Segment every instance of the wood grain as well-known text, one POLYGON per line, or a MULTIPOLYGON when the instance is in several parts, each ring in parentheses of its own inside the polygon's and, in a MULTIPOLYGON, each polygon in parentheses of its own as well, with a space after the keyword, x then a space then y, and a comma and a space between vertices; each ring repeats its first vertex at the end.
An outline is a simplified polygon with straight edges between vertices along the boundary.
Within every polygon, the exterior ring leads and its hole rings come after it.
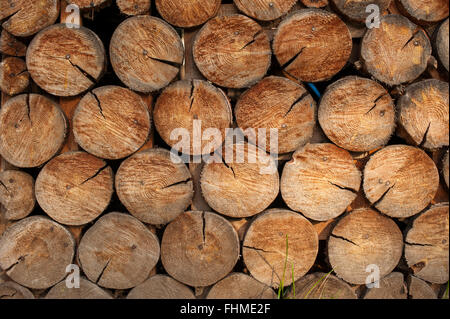
POLYGON ((148 279, 143 283, 132 289, 128 294, 127 299, 195 299, 195 296, 193 292, 190 288, 179 282, 169 276, 165 275, 154 275, 148 279))
POLYGON ((437 56, 444 67, 447 71, 448 73, 449 69, 449 19, 446 19, 441 25, 438 30, 436 37, 435 45, 437 49, 437 56))
POLYGON ((391 0, 331 0, 332 7, 345 16, 350 19, 354 21, 362 23, 365 22, 367 17, 369 16, 370 12, 366 12, 366 9, 370 4, 378 6, 380 14, 384 12, 390 6, 391 0))
POLYGON ((74 299, 80 300, 85 299, 113 299, 110 293, 109 293, 90 281, 84 278, 80 278, 79 288, 67 288, 66 282, 62 281, 50 289, 45 298, 54 300, 59 299, 69 300, 74 299))
POLYGON ((277 19, 282 16, 289 12, 290 9, 296 4, 297 0, 234 0, 234 3, 240 11, 249 16, 258 20, 268 21, 277 19))
POLYGON ((6 30, 2 30, 0 36, 0 53, 1 53, 12 56, 23 57, 26 55, 26 50, 27 48, 25 44, 19 39, 15 37, 7 31, 6 30))
POLYGON ((208 299, 276 299, 276 294, 272 288, 243 273, 232 273, 214 285, 208 293, 207 298, 208 299))
POLYGON ((300 0, 301 3, 307 7, 318 8, 327 6, 329 4, 329 0, 300 0))
POLYGON ((120 12, 129 16, 140 15, 146 14, 150 13, 151 7, 151 0, 116 0, 116 3, 120 10, 120 12))
POLYGON ((0 283, 0 299, 35 299, 35 298, 32 292, 28 289, 12 281, 7 281, 3 283, 0 283))
POLYGON ((441 21, 449 16, 449 2, 445 0, 429 0, 425 1, 417 0, 397 0, 396 2, 398 7, 402 13, 414 21, 424 24, 427 24, 441 21))
POLYGON ((192 0, 188 1, 178 0, 155 0, 157 10, 164 19, 171 24, 179 27, 186 28, 194 27, 204 23, 217 14, 221 4, 221 0, 192 0))
POLYGON ((5 210, 4 213, 4 217, 9 220, 18 220, 27 217, 34 209, 36 201, 34 191, 34 180, 32 176, 24 172, 16 170, 8 170, 0 172, 0 202, 3 206, 5 210))
POLYGON ((407 299, 408 291, 405 283, 403 274, 399 272, 392 272, 392 273, 383 278, 379 282, 379 287, 369 288, 365 294, 363 299, 407 299))
POLYGON ((449 151, 447 151, 443 159, 442 168, 444 179, 445 182, 447 186, 448 189, 449 185, 449 151))
POLYGON ((107 1, 108 0, 65 0, 70 4, 74 4, 76 5, 82 9, 88 8, 92 8, 100 5, 107 1))
POLYGON ((409 289, 408 292, 410 299, 437 299, 437 295, 436 294, 433 290, 428 283, 414 276, 410 275, 408 278, 409 289))

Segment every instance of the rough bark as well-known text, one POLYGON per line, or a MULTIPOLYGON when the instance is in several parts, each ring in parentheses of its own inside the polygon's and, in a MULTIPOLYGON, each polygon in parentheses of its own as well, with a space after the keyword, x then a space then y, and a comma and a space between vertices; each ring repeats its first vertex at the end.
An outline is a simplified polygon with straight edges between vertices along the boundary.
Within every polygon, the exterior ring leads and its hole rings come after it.
POLYGON ((0 90, 7 94, 11 96, 21 93, 26 90, 30 83, 29 79, 30 77, 27 71, 25 62, 23 59, 14 57, 6 57, 0 64, 0 90))
POLYGON ((155 0, 157 10, 164 19, 171 24, 179 27, 186 28, 194 27, 204 23, 217 14, 221 4, 221 0, 192 0, 188 1, 178 0, 155 0))
POLYGON ((233 273, 228 276, 217 283, 208 291, 207 299, 276 299, 276 294, 272 288, 243 273, 233 273))
POLYGON ((34 209, 36 201, 34 191, 34 180, 32 176, 24 172, 16 170, 7 170, 0 173, 0 202, 3 206, 5 210, 4 213, 5 218, 9 220, 18 220, 27 217, 34 209))
POLYGON ((156 275, 151 277, 143 283, 132 289, 128 295, 126 299, 195 299, 195 295, 191 289, 183 284, 166 275, 156 275))

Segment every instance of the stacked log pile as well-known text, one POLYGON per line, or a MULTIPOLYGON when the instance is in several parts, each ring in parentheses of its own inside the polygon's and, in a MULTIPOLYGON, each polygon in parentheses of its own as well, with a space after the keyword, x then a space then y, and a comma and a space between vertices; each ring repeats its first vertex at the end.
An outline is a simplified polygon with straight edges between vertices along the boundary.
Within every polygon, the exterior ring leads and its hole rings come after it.
POLYGON ((284 298, 297 299, 443 299, 449 280, 449 85, 449 5, 447 0, 378 0, 364 1, 318 0, 54 0, 36 1, 0 0, 0 91, 0 299, 194 299, 284 298), (79 269, 79 288, 69 285, 79 269))

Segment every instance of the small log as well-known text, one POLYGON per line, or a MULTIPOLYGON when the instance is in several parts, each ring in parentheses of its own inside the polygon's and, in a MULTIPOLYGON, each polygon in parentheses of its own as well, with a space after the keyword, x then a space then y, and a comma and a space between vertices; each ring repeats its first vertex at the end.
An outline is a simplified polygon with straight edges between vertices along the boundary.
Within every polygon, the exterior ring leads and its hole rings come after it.
POLYGON ((266 209, 275 199, 279 192, 279 175, 272 157, 248 143, 240 142, 236 144, 228 144, 224 146, 225 159, 223 157, 221 162, 214 162, 206 164, 203 169, 201 177, 201 185, 202 193, 209 206, 219 213, 230 217, 237 218, 248 217, 256 215, 266 209))
POLYGON ((274 288, 278 288, 282 282, 285 288, 306 274, 313 265, 315 261, 318 251, 318 235, 311 223, 305 218, 299 214, 285 209, 269 209, 260 215, 252 222, 247 231, 244 239, 242 253, 244 262, 252 276, 259 281, 274 288))
POLYGON ((419 77, 426 69, 428 61, 431 56, 431 46, 430 41, 424 30, 404 17, 399 15, 385 15, 380 18, 380 27, 369 29, 363 37, 361 51, 361 57, 368 72, 378 80, 391 86, 412 81, 419 77))
POLYGON ((361 173, 356 166, 350 153, 332 144, 326 143, 322 144, 308 144, 294 153, 292 160, 285 165, 281 179, 281 193, 283 198, 286 203, 292 210, 300 212, 307 217, 314 220, 325 221, 336 217, 342 214, 346 209, 355 199, 360 188, 361 180, 361 173))
POLYGON ((15 36, 24 37, 30 36, 51 25, 59 18, 59 0, 53 0, 28 1, 16 0, 0 0, 0 20, 6 19, 6 21, 2 23, 2 28, 15 36))
POLYGON ((179 81, 171 85, 164 90, 159 97, 156 103, 154 111, 154 120, 156 129, 165 142, 172 147, 179 145, 179 141, 173 139, 173 133, 178 129, 184 129, 188 131, 190 140, 189 145, 180 145, 181 149, 176 150, 184 153, 194 155, 210 154, 221 146, 226 136, 226 129, 232 127, 233 117, 231 105, 223 91, 208 82, 199 80, 193 80, 191 81, 179 81), (202 138, 206 130, 215 129, 220 131, 222 138, 221 140, 213 139, 198 141, 198 138, 202 138), (200 121, 201 129, 197 130, 194 125, 195 120, 200 121))
POLYGON ((5 231, 0 239, 0 266, 12 280, 26 287, 36 289, 45 289, 50 287, 61 281, 67 275, 66 267, 72 263, 75 251, 75 242, 71 234, 67 229, 55 222, 47 218, 39 216, 32 216, 19 221, 11 226, 5 231))
POLYGON ((0 36, 0 53, 1 53, 12 56, 23 57, 26 55, 27 46, 21 41, 5 30, 2 30, 0 36))
POLYGON ((431 207, 431 208, 417 217, 414 221, 411 228, 406 235, 405 244, 405 257, 409 267, 413 270, 415 276, 428 282, 441 284, 446 283, 449 279, 449 236, 448 232, 449 226, 449 208, 448 203, 443 203, 431 207))
POLYGON ((61 148, 65 140, 67 129, 67 125, 65 117, 59 105, 48 98, 37 94, 22 94, 11 99, 3 105, 0 111, 0 154, 10 163, 18 167, 36 167, 42 165, 54 156, 61 148))
POLYGON ((145 282, 132 289, 128 294, 127 299, 195 299, 195 295, 191 289, 183 284, 166 275, 155 275, 146 280, 145 282))
POLYGON ((319 272, 317 272, 304 276, 295 282, 295 296, 293 287, 290 288, 286 298, 290 299, 357 299, 357 297, 351 286, 344 281, 333 275, 319 272))
POLYGON ((129 158, 122 163, 117 173, 115 184, 117 193, 120 200, 125 206, 130 213, 143 222, 158 225, 169 223, 186 210, 191 203, 193 196, 193 188, 192 177, 186 165, 182 163, 180 158, 165 149, 157 148, 138 153, 129 158))
POLYGON ((223 278, 232 271, 239 257, 240 248, 238 235, 231 224, 224 218, 214 213, 208 212, 192 211, 180 215, 171 223, 166 228, 163 235, 161 247, 161 257, 162 263, 167 273, 177 280, 185 284, 196 287, 203 287, 214 284, 223 278))
POLYGON ((129 16, 140 15, 149 14, 151 9, 151 0, 117 0, 116 3, 119 8, 120 12, 124 14, 129 16))
POLYGON ((441 25, 438 30, 438 32, 436 38, 435 44, 437 56, 444 67, 447 71, 448 73, 449 69, 449 19, 446 19, 441 25))
POLYGON ((129 18, 119 25, 112 37, 110 47, 110 57, 112 66, 116 74, 123 83, 133 90, 144 93, 149 93, 160 89, 168 85, 178 75, 184 56, 184 49, 180 37, 172 27, 164 21, 158 18, 145 15, 146 16, 137 16, 129 18))
POLYGON ((428 283, 414 276, 410 275, 409 277, 408 275, 408 285, 409 289, 408 291, 408 295, 410 299, 437 299, 437 295, 436 294, 428 283))
POLYGON ((254 129, 254 131, 249 131, 246 135, 250 142, 265 148, 269 152, 271 151, 270 136, 270 128, 278 129, 278 149, 275 151, 280 154, 292 152, 304 145, 310 140, 313 134, 315 123, 316 103, 312 97, 304 87, 286 78, 274 76, 270 76, 265 78, 242 95, 238 101, 235 108, 235 113, 237 125, 246 133, 246 129, 254 129), (259 141, 257 135, 259 129, 266 129, 266 141, 259 141))
POLYGON ((292 7, 296 4, 297 0, 234 0, 234 3, 238 8, 241 11, 246 15, 258 20, 267 21, 275 20, 288 13, 292 7))
POLYGON ((67 288, 66 281, 62 281, 50 289, 45 298, 46 299, 54 299, 52 300, 61 299, 67 299, 65 300, 76 299, 80 300, 83 299, 113 299, 111 295, 107 292, 95 284, 88 280, 84 278, 80 278, 79 288, 67 288))
POLYGON ((9 57, 2 60, 0 64, 0 90, 7 94, 11 96, 21 93, 28 87, 30 82, 29 80, 30 76, 26 69, 26 65, 25 61, 20 58, 13 57, 9 57))
POLYGON ((444 180, 447 186, 448 189, 449 185, 449 151, 447 151, 443 159, 442 167, 443 177, 444 175, 444 180))
POLYGON ((28 289, 12 281, 7 281, 3 283, 0 283, 0 298, 1 300, 6 299, 35 299, 35 298, 31 291, 28 289))
POLYGON ((73 126, 75 141, 86 151, 98 157, 114 160, 124 158, 134 153, 144 145, 148 138, 151 126, 151 117, 149 114, 147 106, 139 95, 128 89, 116 86, 104 86, 91 91, 82 98, 75 111, 73 117, 73 126))
POLYGON ((207 299, 276 299, 277 295, 272 288, 243 273, 233 273, 228 276, 217 283, 208 291, 207 299))
POLYGON ((379 9, 380 15, 390 7, 391 0, 337 0, 331 0, 332 7, 345 16, 351 20, 362 23, 366 22, 367 17, 371 14, 371 11, 366 12, 366 8, 370 5, 376 5, 379 9))
POLYGON ((84 152, 67 152, 51 160, 40 172, 36 180, 35 190, 36 192, 36 198, 41 208, 51 217, 58 222, 67 225, 78 226, 86 224, 92 221, 100 215, 107 207, 111 199, 113 192, 113 173, 111 168, 104 161, 84 152))
POLYGON ((392 273, 383 278, 379 282, 379 287, 369 288, 365 294, 363 299, 407 299, 408 292, 404 281, 404 277, 402 273, 398 272, 392 272, 392 273))
POLYGON ((157 10, 164 19, 171 24, 178 27, 187 28, 198 26, 206 22, 217 14, 221 4, 221 0, 193 0, 189 1, 177 0, 155 0, 157 10))
POLYGON ((329 0, 301 0, 301 2, 304 6, 312 8, 319 8, 327 6, 329 4, 329 0))
POLYGON ((96 7, 102 4, 108 0, 65 0, 70 4, 74 4, 78 6, 81 9, 91 8, 96 7))
POLYGON ((398 101, 397 106, 399 113, 399 123, 407 135, 408 139, 412 140, 415 145, 431 150, 440 148, 449 145, 449 90, 448 83, 433 79, 429 79, 412 84, 406 88, 405 93, 398 101))
POLYGON ((321 100, 318 115, 318 119, 322 129, 327 136, 333 143, 350 151, 359 152, 364 152, 374 150, 387 144, 391 136, 394 132, 396 119, 393 100, 385 88, 376 82, 368 79, 355 76, 349 76, 341 79, 328 86, 321 100))
POLYGON ((211 211, 211 209, 204 198, 202 194, 201 187, 201 173, 205 164, 206 163, 189 163, 189 170, 191 174, 192 178, 193 185, 194 191, 194 195, 192 201, 190 210, 195 211, 211 211))
POLYGON ((365 167, 364 172, 364 180, 363 184, 365 195, 372 205, 385 214, 391 217, 400 218, 410 217, 422 211, 431 201, 434 197, 437 191, 439 183, 439 175, 438 170, 432 159, 421 149, 404 145, 392 145, 383 149, 372 155, 365 167))
POLYGON ((0 172, 0 202, 5 209, 5 217, 9 220, 18 220, 27 217, 33 210, 35 206, 34 183, 34 178, 25 172, 14 170, 9 170, 0 172))
POLYGON ((352 284, 365 284, 366 280, 370 273, 366 271, 370 265, 376 265, 379 269, 379 275, 381 279, 392 272, 399 262, 402 255, 403 247, 403 237, 401 231, 393 220, 369 208, 363 208, 355 210, 341 219, 332 231, 328 243, 328 253, 329 261, 334 271, 339 277, 352 284))
POLYGON ((193 53, 195 63, 202 74, 209 80, 217 85, 229 88, 243 88, 252 86, 265 76, 271 62, 271 52, 269 39, 267 34, 258 23, 243 15, 235 14, 236 15, 219 16, 206 23, 198 33, 194 42, 193 53))
POLYGON ((81 240, 78 250, 78 259, 83 270, 89 280, 102 287, 114 289, 127 289, 132 288, 144 282, 148 277, 150 272, 156 264, 160 255, 160 248, 158 239, 145 225, 135 218, 127 214, 113 212, 103 216, 91 227, 87 231, 81 240))
POLYGON ((448 17, 449 15, 449 1, 445 0, 429 0, 425 1, 421 0, 396 0, 397 6, 401 12, 403 14, 412 20, 417 23, 424 24, 430 24, 438 22, 448 17))
POLYGON ((84 92, 94 86, 103 74, 106 67, 106 61, 105 50, 102 42, 95 33, 85 27, 73 28, 67 28, 65 24, 58 24, 47 28, 36 35, 30 44, 27 53, 27 64, 28 70, 35 83, 48 92, 57 96, 74 96, 84 92))

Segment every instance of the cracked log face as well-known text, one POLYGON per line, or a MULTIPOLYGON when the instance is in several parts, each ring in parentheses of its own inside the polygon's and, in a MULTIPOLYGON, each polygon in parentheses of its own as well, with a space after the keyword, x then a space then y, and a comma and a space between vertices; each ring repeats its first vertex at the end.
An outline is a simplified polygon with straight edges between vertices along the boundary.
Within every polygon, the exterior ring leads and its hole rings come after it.
POLYGON ((294 293, 291 287, 287 296, 289 299, 357 299, 356 295, 349 284, 335 276, 331 274, 317 272, 304 276, 295 282, 295 298, 294 297, 294 293))
POLYGON ((5 231, 0 239, 0 266, 10 278, 19 284, 34 289, 45 289, 50 287, 61 281, 67 275, 66 270, 67 265, 72 264, 75 251, 75 242, 71 234, 67 229, 55 222, 47 218, 39 216, 33 216, 22 220, 12 225, 5 231))
POLYGON ((159 240, 145 225, 135 218, 127 214, 113 212, 102 217, 91 227, 87 231, 81 239, 78 249, 78 256, 79 264, 90 281, 102 287, 113 289, 127 289, 132 288, 140 284, 147 279, 151 271, 159 260, 160 252, 159 240))
POLYGON ((226 129, 232 126, 233 118, 231 106, 226 95, 221 89, 217 88, 205 81, 197 80, 190 81, 179 81, 166 88, 159 97, 156 103, 154 111, 154 120, 157 131, 166 143, 170 146, 185 154, 197 155, 210 154, 220 147, 225 139, 226 133, 226 129), (221 135, 218 139, 207 135, 207 130, 216 129, 220 131, 221 135), (185 129, 189 134, 189 141, 182 140, 185 138, 174 133, 181 129, 185 129), (203 137, 205 134, 205 140, 198 144, 197 136, 203 137), (198 129, 194 130, 194 121, 198 121, 198 129))
POLYGON ((235 14, 217 17, 207 22, 198 33, 195 39, 193 49, 193 54, 195 63, 202 74, 209 80, 217 85, 229 88, 243 88, 252 86, 262 79, 268 70, 271 62, 271 52, 269 39, 266 33, 259 24, 244 15, 235 14))
POLYGON ((223 148, 224 155, 222 159, 212 159, 215 161, 205 165, 202 171, 200 180, 202 193, 209 206, 221 214, 235 218, 249 217, 258 214, 267 208, 275 199, 279 192, 279 176, 276 165, 272 157, 265 152, 248 143, 240 142, 236 144, 228 144, 223 148))
POLYGON ((8 282, 0 283, 0 300, 7 299, 35 299, 35 298, 32 292, 28 289, 12 281, 6 281, 8 282))
POLYGON ((378 6, 380 15, 381 14, 386 11, 390 4, 392 0, 330 0, 332 7, 336 8, 338 12, 344 15, 348 18, 354 21, 362 23, 366 21, 367 17, 371 14, 371 11, 367 12, 366 13, 366 9, 370 4, 378 6))
POLYGON ((385 15, 380 20, 380 27, 369 29, 365 34, 362 41, 361 53, 361 57, 368 72, 378 80, 391 86, 397 85, 414 80, 420 76, 425 70, 432 51, 430 41, 424 30, 404 17, 399 15, 385 15))
POLYGON ((405 257, 408 265, 412 270, 415 276, 432 283, 443 284, 449 280, 449 208, 448 203, 433 206, 428 210, 420 215, 413 221, 412 228, 408 231, 405 241, 405 257))
POLYGON ((132 289, 128 294, 127 299, 194 299, 196 298, 192 290, 187 286, 166 275, 154 275, 148 279, 143 283, 132 289))
POLYGON ((449 88, 448 83, 434 79, 430 79, 415 83, 407 87, 404 95, 402 95, 397 104, 399 115, 399 123, 407 134, 408 139, 412 140, 417 146, 433 150, 449 145, 449 88))
POLYGON ((106 67, 106 59, 105 50, 101 41, 95 33, 84 27, 68 29, 65 24, 58 24, 48 27, 35 36, 28 49, 26 58, 28 70, 32 78, 41 88, 54 95, 59 96, 75 96, 85 91, 94 86, 103 74, 106 67))
POLYGON ((134 153, 144 145, 149 135, 151 124, 151 120, 147 106, 140 96, 128 89, 116 86, 105 86, 96 89, 86 94, 79 103, 75 111, 73 118, 73 127, 75 140, 83 149, 92 154, 102 158, 114 160, 124 158, 134 153))
POLYGON ((364 299, 407 299, 408 295, 408 291, 405 283, 403 274, 399 272, 392 272, 392 273, 381 279, 379 283, 379 287, 369 288, 368 289, 364 296, 364 299))
POLYGON ((443 171, 444 180, 448 188, 449 186, 449 151, 447 151, 443 159, 442 169, 443 171))
POLYGON ((0 202, 5 209, 5 218, 8 220, 18 220, 27 217, 33 210, 35 206, 34 183, 33 177, 24 172, 16 170, 7 170, 9 171, 0 172, 0 202))
POLYGON ((111 295, 107 292, 95 284, 88 280, 84 278, 80 278, 80 284, 79 288, 71 289, 67 287, 66 281, 62 281, 50 289, 45 298, 48 299, 79 299, 77 300, 86 299, 113 299, 111 295))
POLYGON ((59 105, 44 96, 36 94, 24 94, 15 97, 7 101, 2 107, 0 111, 0 153, 2 157, 14 166, 25 168, 40 166, 53 157, 61 148, 65 140, 67 128, 66 118, 59 105))
POLYGON ((447 19, 439 28, 436 38, 436 43, 435 45, 437 49, 437 55, 440 61, 447 71, 448 73, 449 69, 449 19, 447 19))
POLYGON ((285 74, 299 81, 316 82, 327 80, 339 72, 345 65, 350 57, 352 49, 352 38, 349 30, 345 23, 336 15, 330 12, 319 9, 302 9, 289 16, 280 23, 273 40, 273 50, 279 63, 285 74))
POLYGON ((24 91, 29 85, 29 73, 27 72, 26 65, 25 61, 20 58, 12 57, 6 57, 0 64, 0 90, 10 96, 18 94, 24 91))
POLYGON ((434 162, 425 152, 418 148, 404 145, 391 145, 379 151, 373 155, 365 166, 363 187, 366 196, 373 206, 388 216, 396 218, 405 218, 413 216, 423 210, 433 199, 437 191, 439 184, 439 175, 438 170, 434 162))
POLYGON ((285 165, 281 179, 281 192, 283 199, 292 210, 300 212, 308 218, 319 221, 325 221, 336 217, 342 214, 346 209, 355 199, 360 188, 361 182, 361 173, 356 166, 350 153, 332 144, 308 144, 293 154, 292 160, 285 165))
POLYGON ((408 288, 409 286, 408 294, 410 299, 437 299, 437 295, 428 283, 414 276, 410 275, 408 277, 408 288))
POLYGON ((384 87, 372 80, 354 76, 350 76, 341 79, 335 82, 328 87, 321 100, 319 108, 318 117, 320 125, 326 135, 333 143, 350 151, 359 152, 365 152, 378 148, 387 144, 395 128, 395 116, 394 103, 391 97, 384 87))
POLYGON ((329 0, 301 0, 301 3, 307 7, 315 8, 319 8, 327 6, 329 4, 329 0))
POLYGON ((163 235, 161 247, 161 258, 164 268, 170 276, 187 285, 195 287, 204 287, 214 284, 223 278, 232 271, 239 257, 240 250, 239 239, 237 234, 232 225, 224 218, 212 212, 191 211, 180 215, 171 223, 166 228, 163 235))
POLYGON ((59 16, 60 11, 59 0, 42 0, 38 1, 16 0, 0 0, 0 20, 5 20, 2 25, 3 29, 16 36, 23 37, 31 36, 46 27, 53 24, 59 16))
POLYGON ((448 17, 449 15, 449 0, 398 0, 396 2, 400 11, 408 17, 417 22, 423 24, 428 24, 438 22, 448 17))
POLYGON ((207 299, 276 299, 277 295, 271 287, 260 282, 255 279, 254 278, 243 273, 233 273, 231 274, 214 285, 208 293, 207 299))
POLYGON ((403 249, 403 237, 400 230, 393 220, 369 208, 363 208, 354 211, 342 218, 334 228, 329 238, 328 245, 328 255, 330 263, 335 272, 339 277, 352 284, 365 284, 368 274, 366 270, 369 265, 378 265, 380 278, 382 278, 390 273, 399 264, 403 249))
POLYGON ((92 8, 100 5, 107 1, 108 0, 66 0, 69 4, 73 4, 77 5, 80 9, 92 8))
POLYGON ((25 44, 21 42, 21 41, 5 30, 2 30, 0 36, 0 53, 1 53, 12 56, 21 57, 25 57, 27 48, 25 44))
POLYGON ((193 184, 191 175, 187 166, 183 163, 179 157, 164 149, 152 149, 134 155, 122 163, 117 173, 115 184, 117 193, 120 200, 125 206, 130 213, 143 222, 157 225, 169 223, 186 210, 191 203, 193 196, 193 184))
POLYGON ((237 6, 240 11, 249 16, 258 20, 268 21, 276 19, 284 15, 296 4, 297 0, 234 0, 234 4, 237 6))
POLYGON ((217 14, 221 4, 221 0, 192 0, 188 1, 182 0, 155 0, 157 10, 164 19, 171 24, 179 27, 186 28, 194 27, 204 23, 217 14))
POLYGON ((131 16, 136 15, 140 15, 145 14, 149 12, 151 8, 151 0, 116 0, 116 3, 122 13, 131 16))
POLYGON ((168 85, 178 74, 184 58, 184 49, 180 37, 172 27, 164 21, 158 18, 149 16, 138 16, 129 18, 119 25, 112 37, 110 45, 110 53, 111 63, 114 70, 119 79, 132 90, 144 93, 156 91, 168 85))
POLYGON ((257 217, 251 224, 246 233, 243 243, 242 253, 244 262, 252 276, 259 281, 274 288, 278 288, 282 279, 286 261, 286 252, 288 249, 287 264, 287 274, 284 279, 284 286, 287 287, 294 281, 305 275, 313 265, 318 252, 318 237, 317 233, 310 222, 305 218, 299 214, 288 210, 280 209, 269 209, 257 217))
POLYGON ((77 226, 86 224, 92 221, 100 215, 107 207, 111 199, 113 192, 113 173, 111 168, 104 161, 84 152, 68 152, 57 157, 52 160, 42 169, 37 178, 35 188, 36 194, 36 198, 41 208, 51 217, 58 222, 66 225, 77 226))
POLYGON ((306 144, 312 137, 315 124, 316 103, 312 97, 304 87, 288 79, 275 76, 271 76, 262 80, 242 95, 236 105, 235 112, 237 125, 244 131, 250 129, 246 135, 251 142, 271 152, 270 135, 270 129, 278 129, 278 148, 273 151, 280 154, 291 152, 306 144), (266 129, 266 141, 258 140, 258 129, 266 129))

